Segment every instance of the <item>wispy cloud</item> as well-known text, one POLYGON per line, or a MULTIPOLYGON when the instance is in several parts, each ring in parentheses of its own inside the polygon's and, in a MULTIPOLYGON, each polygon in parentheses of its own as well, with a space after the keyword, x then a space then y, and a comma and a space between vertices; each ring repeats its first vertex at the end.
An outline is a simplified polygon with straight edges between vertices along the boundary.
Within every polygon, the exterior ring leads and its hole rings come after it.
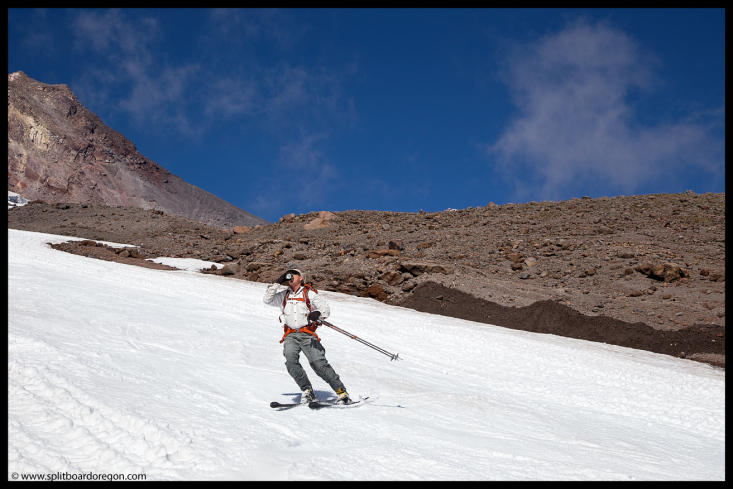
POLYGON ((75 17, 75 48, 81 53, 92 53, 104 58, 104 62, 96 63, 94 68, 84 73, 84 81, 80 84, 91 100, 128 114, 138 121, 149 121, 174 127, 177 131, 190 136, 196 132, 184 111, 185 105, 183 94, 199 69, 194 63, 180 66, 165 66, 154 47, 161 37, 159 22, 152 17, 140 16, 133 19, 124 11, 114 9, 101 11, 82 11, 75 17))
POLYGON ((225 37, 234 38, 235 43, 239 40, 273 42, 282 49, 291 48, 308 30, 307 26, 296 20, 289 11, 278 9, 239 9, 223 8, 212 10, 209 16, 209 22, 214 26, 211 30, 213 38, 225 37))
POLYGON ((102 11, 80 11, 75 22, 75 27, 77 35, 77 48, 80 42, 96 51, 106 54, 113 53, 119 59, 127 59, 134 58, 140 63, 151 64, 152 58, 148 45, 150 41, 159 35, 159 27, 157 21, 151 17, 142 17, 136 22, 131 21, 124 12, 118 9, 111 9, 102 11))
POLYGON ((720 176, 724 170, 724 140, 712 135, 712 124, 720 124, 723 114, 711 123, 692 117, 676 121, 663 120, 654 125, 642 124, 636 116, 631 96, 645 97, 660 81, 655 79, 654 66, 659 62, 626 33, 602 23, 592 24, 579 19, 559 33, 548 35, 531 44, 513 47, 508 58, 505 78, 519 113, 487 151, 505 179, 513 183, 518 199, 552 199, 600 188, 625 194, 652 187, 649 182, 679 183, 680 172, 691 167, 720 176))
POLYGON ((191 33, 193 49, 187 56, 182 56, 178 46, 167 44, 165 16, 148 16, 145 11, 113 10, 78 11, 74 21, 75 48, 81 55, 98 56, 75 84, 83 90, 85 99, 95 105, 126 114, 136 121, 149 123, 171 134, 176 132, 185 137, 201 137, 223 120, 237 119, 243 128, 267 129, 274 134, 293 130, 297 133, 318 123, 326 126, 336 120, 348 120, 353 114, 353 108, 342 95, 343 78, 352 67, 341 69, 316 64, 294 63, 289 58, 289 49, 308 29, 297 24, 287 11, 229 9, 208 11, 201 30, 191 33))
POLYGON ((293 183, 289 188, 298 198, 302 203, 313 205, 323 202, 325 193, 334 190, 332 185, 339 177, 339 172, 334 166, 330 164, 322 149, 319 145, 324 145, 328 138, 326 133, 304 135, 298 140, 288 142, 280 150, 280 165, 283 169, 284 180, 293 183), (291 175, 297 175, 297 178, 290 178, 291 175))
POLYGON ((269 66, 246 65, 236 73, 223 74, 213 79, 202 91, 205 115, 228 118, 237 117, 256 117, 265 127, 279 131, 286 127, 299 130, 309 127, 314 123, 326 125, 353 121, 354 109, 342 94, 342 77, 336 73, 322 67, 315 67, 291 64, 283 59, 269 66))
POLYGON ((316 120, 346 119, 354 111, 342 95, 342 83, 352 67, 329 66, 293 55, 293 47, 304 40, 310 28, 301 21, 296 21, 291 11, 271 9, 217 9, 210 11, 199 39, 200 56, 206 58, 205 66, 214 76, 205 91, 203 101, 205 114, 217 114, 227 117, 255 117, 267 127, 280 132, 284 126, 300 130, 311 125, 316 120))

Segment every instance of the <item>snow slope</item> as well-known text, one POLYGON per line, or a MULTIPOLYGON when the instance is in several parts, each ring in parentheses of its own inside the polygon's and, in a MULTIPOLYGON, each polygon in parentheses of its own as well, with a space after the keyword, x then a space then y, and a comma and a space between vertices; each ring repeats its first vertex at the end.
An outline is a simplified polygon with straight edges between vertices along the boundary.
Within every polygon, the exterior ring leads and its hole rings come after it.
MULTIPOLYGON (((620 347, 505 329, 388 306, 372 300, 321 291, 331 307, 331 322, 406 359, 398 363, 326 327, 319 331, 329 359, 353 396, 370 396, 371 403, 355 408, 312 411, 304 406, 281 412, 268 408, 269 401, 297 401, 300 393, 283 366, 277 310, 261 303, 266 285, 184 271, 161 271, 90 259, 54 250, 44 243, 66 241, 68 237, 8 230, 8 448, 9 480, 21 474, 144 473, 148 479, 256 479, 279 480, 576 479, 580 480, 725 479, 725 371, 704 364, 620 347)), ((334 395, 303 361, 320 399, 334 395)))

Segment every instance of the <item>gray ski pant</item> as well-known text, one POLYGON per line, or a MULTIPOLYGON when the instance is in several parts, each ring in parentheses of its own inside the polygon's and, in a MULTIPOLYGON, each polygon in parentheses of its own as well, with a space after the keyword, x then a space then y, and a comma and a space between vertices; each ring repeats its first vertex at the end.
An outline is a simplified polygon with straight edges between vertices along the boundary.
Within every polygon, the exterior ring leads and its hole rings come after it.
POLYGON ((315 373, 328 384, 334 391, 345 388, 339 377, 330 365, 325 356, 325 349, 317 339, 312 334, 295 332, 288 335, 285 339, 283 345, 283 354, 286 360, 285 364, 288 372, 293 378, 301 390, 313 389, 305 371, 299 361, 300 351, 304 353, 315 373))

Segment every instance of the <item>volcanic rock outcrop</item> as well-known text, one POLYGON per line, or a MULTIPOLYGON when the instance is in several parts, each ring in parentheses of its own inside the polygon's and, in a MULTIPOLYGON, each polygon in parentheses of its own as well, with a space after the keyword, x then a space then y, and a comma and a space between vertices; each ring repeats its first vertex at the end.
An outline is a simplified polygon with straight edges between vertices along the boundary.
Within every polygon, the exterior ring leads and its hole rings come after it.
POLYGON ((179 177, 139 153, 134 144, 118 132, 106 126, 99 117, 83 106, 67 85, 45 85, 20 72, 8 75, 8 190, 19 193, 29 200, 40 199, 50 203, 82 203, 155 209, 221 228, 262 225, 268 222, 184 181, 179 177))

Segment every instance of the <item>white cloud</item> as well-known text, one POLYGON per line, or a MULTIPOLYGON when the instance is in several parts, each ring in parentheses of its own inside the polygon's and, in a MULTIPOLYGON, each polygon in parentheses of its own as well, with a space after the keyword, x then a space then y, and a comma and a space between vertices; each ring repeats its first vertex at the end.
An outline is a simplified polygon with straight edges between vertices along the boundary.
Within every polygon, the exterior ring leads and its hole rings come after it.
POLYGON ((339 175, 337 169, 329 163, 322 150, 317 147, 318 143, 328 140, 328 134, 306 134, 298 140, 289 142, 282 147, 280 153, 280 165, 283 169, 284 181, 292 181, 294 185, 290 190, 294 190, 303 203, 315 203, 323 200, 322 196, 329 188, 331 183, 337 180, 339 175))
POLYGON ((630 95, 643 97, 660 82, 654 78, 653 66, 658 62, 625 33, 602 23, 592 25, 580 19, 561 32, 546 36, 534 43, 510 50, 505 76, 519 113, 487 151, 495 160, 503 176, 513 183, 518 198, 551 199, 596 189, 612 192, 629 193, 644 187, 651 179, 674 181, 676 172, 693 166, 714 174, 724 170, 724 141, 711 136, 708 126, 693 121, 679 122, 661 121, 655 126, 643 125, 637 121, 630 95))
MULTIPOLYGON (((157 21, 150 17, 141 17, 133 21, 128 18, 124 11, 117 9, 110 9, 102 12, 90 11, 81 11, 75 20, 76 49, 90 48, 95 51, 111 57, 115 61, 122 61, 128 68, 132 65, 146 67, 152 63, 153 59, 149 44, 159 36, 159 27, 157 21)), ((139 68, 133 68, 133 72, 139 68)))
POLYGON ((152 14, 113 9, 101 11, 77 11, 74 22, 75 48, 80 55, 96 57, 74 83, 85 101, 108 112, 117 111, 132 117, 135 122, 187 137, 201 137, 223 120, 241 124, 243 129, 267 130, 272 134, 283 134, 291 130, 300 131, 316 126, 328 128, 336 121, 342 122, 353 117, 353 108, 342 96, 342 82, 351 67, 341 69, 289 61, 289 49, 308 29, 298 25, 287 11, 228 9, 210 11, 202 29, 190 34, 195 39, 193 51, 181 59, 175 47, 165 43, 166 12, 152 14), (271 54, 263 57, 263 50, 271 54))
POLYGON ((299 20, 288 10, 276 9, 241 9, 223 8, 210 11, 209 20, 213 28, 214 37, 238 38, 235 34, 243 34, 245 39, 255 41, 266 41, 273 42, 279 47, 285 49, 292 48, 302 37, 308 31, 308 27, 299 20))
POLYGON ((90 51, 101 56, 104 62, 93 64, 94 68, 84 72, 83 81, 79 83, 88 100, 107 105, 109 110, 120 110, 130 115, 138 122, 146 121, 171 126, 188 137, 196 133, 189 118, 184 112, 184 92, 198 70, 198 65, 165 66, 156 52, 156 43, 160 38, 160 28, 157 20, 151 17, 141 16, 133 18, 124 11, 113 9, 100 12, 94 11, 82 11, 76 16, 74 24, 76 38, 75 47, 81 54, 90 51))
POLYGON ((231 77, 218 78, 212 77, 203 93, 205 100, 204 112, 207 116, 224 117, 244 115, 254 115, 260 110, 259 89, 255 80, 243 77, 231 77))

